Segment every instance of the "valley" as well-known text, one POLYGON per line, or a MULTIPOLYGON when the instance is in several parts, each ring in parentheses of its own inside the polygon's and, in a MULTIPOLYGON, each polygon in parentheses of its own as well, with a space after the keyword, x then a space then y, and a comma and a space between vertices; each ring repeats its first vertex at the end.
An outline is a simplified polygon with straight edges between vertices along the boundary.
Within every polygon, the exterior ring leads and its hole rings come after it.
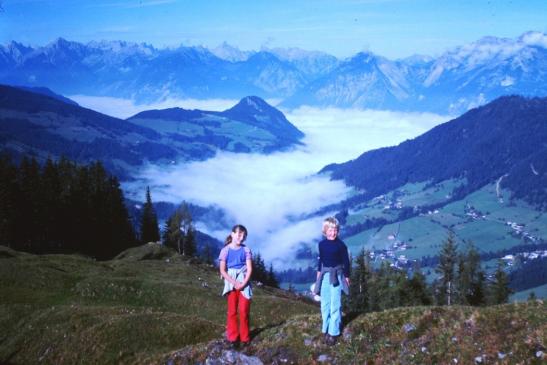
POLYGON ((316 365, 375 364, 425 365, 442 364, 545 364, 547 357, 547 40, 545 0, 440 2, 431 0, 315 1, 231 1, 219 2, 156 0, 125 1, 0 0, 0 364, 316 365), (221 295, 225 286, 241 288, 224 273, 244 275, 252 287, 249 343, 245 328, 247 300, 240 300, 236 311, 243 323, 233 326, 233 302, 240 294, 221 295), (223 255, 234 233, 244 241, 245 249, 223 255), (320 262, 331 280, 312 293, 320 262), (342 266, 347 285, 338 303, 337 273, 342 266), (341 242, 322 239, 337 236, 346 243, 350 261, 341 242))

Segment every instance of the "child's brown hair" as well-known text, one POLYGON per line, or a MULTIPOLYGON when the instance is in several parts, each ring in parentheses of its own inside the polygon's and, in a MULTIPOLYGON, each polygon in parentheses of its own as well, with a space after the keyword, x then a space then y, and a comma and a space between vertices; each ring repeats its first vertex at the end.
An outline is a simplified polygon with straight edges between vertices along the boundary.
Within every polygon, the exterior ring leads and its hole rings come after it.
MULTIPOLYGON (((240 224, 236 224, 238 225, 233 226, 231 232, 235 232, 239 230, 240 231, 244 233, 244 236, 242 242, 244 242, 247 236, 247 231, 246 227, 240 224)), ((225 246, 231 243, 232 241, 232 239, 231 234, 226 237, 224 245, 225 246)))

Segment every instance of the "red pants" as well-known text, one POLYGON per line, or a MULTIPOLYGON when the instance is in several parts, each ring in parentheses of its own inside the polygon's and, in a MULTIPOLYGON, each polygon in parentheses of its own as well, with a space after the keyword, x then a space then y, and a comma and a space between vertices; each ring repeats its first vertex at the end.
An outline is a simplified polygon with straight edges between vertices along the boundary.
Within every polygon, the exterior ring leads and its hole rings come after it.
POLYGON ((245 298, 240 290, 232 290, 227 295, 228 310, 227 313, 227 337, 228 341, 235 342, 239 339, 242 342, 250 342, 249 327, 249 317, 251 300, 245 298), (238 327, 238 319, 237 317, 239 311, 239 330, 238 327))

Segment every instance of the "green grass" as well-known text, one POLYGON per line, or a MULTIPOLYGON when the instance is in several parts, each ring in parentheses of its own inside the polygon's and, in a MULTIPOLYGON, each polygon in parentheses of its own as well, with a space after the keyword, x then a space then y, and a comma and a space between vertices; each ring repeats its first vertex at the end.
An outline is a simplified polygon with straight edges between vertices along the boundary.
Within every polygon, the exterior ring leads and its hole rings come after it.
MULTIPOLYGON (((547 307, 543 301, 535 301, 480 308, 456 306, 448 307, 417 307, 401 308, 374 313, 362 314, 354 318, 346 317, 343 334, 335 346, 329 347, 323 343, 320 328, 320 314, 295 316, 281 324, 265 329, 254 339, 251 347, 245 351, 247 355, 259 357, 265 364, 285 363, 300 364, 317 364, 323 362, 335 364, 473 364, 479 355, 484 363, 507 364, 539 364, 545 361, 545 355, 536 356, 538 349, 544 348, 547 335, 546 313, 547 307)), ((188 348, 184 353, 192 355, 176 363, 203 363, 211 349, 210 345, 199 344, 188 348)))
MULTIPOLYGON (((67 255, 49 255, 39 256, 19 253, 0 246, 0 363, 53 363, 57 364, 94 363, 108 364, 145 362, 142 359, 159 359, 166 354, 186 346, 221 338, 224 332, 226 304, 221 294, 223 284, 215 268, 177 255, 157 245, 149 244, 129 250, 115 260, 99 262, 84 257, 67 255)), ((258 330, 286 320, 294 315, 316 312, 315 306, 285 291, 264 287, 255 287, 252 310, 252 328, 258 330)))
MULTIPOLYGON (((60 255, 37 256, 15 252, 0 246, 0 363, 91 364, 194 364, 216 359, 227 354, 220 344, 224 329, 226 303, 220 295, 222 283, 215 268, 175 255, 156 245, 145 245, 128 251, 113 261, 99 262, 80 256, 60 255)), ((345 364, 449 364, 456 358, 460 364, 473 363, 476 356, 484 356, 486 363, 517 363, 538 364, 546 358, 536 358, 537 349, 545 348, 547 307, 543 301, 536 301, 481 308, 463 307, 410 307, 360 315, 354 318, 345 317, 344 333, 335 347, 328 347, 321 340, 319 307, 286 291, 265 287, 255 287, 251 316, 252 345, 242 351, 249 356, 256 356, 265 364, 283 363, 304 364, 330 363, 345 364), (498 353, 507 354, 507 359, 499 362, 498 353), (403 329, 410 323, 414 329, 408 332, 403 329)))

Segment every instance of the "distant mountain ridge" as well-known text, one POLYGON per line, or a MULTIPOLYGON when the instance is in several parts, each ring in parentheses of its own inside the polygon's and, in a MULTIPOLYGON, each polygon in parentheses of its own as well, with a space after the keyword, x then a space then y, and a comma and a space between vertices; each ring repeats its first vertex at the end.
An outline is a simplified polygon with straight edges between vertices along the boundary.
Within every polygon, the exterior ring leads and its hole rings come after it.
POLYGON ((359 189, 369 198, 376 196, 409 183, 422 182, 436 183, 453 178, 466 178, 467 185, 461 187, 461 194, 469 193, 506 175, 502 185, 517 193, 517 196, 543 208, 547 208, 547 195, 544 189, 547 183, 547 98, 526 98, 519 96, 508 96, 499 98, 484 106, 471 110, 460 117, 438 126, 420 136, 402 143, 397 146, 382 148, 364 153, 354 160, 339 164, 333 164, 325 167, 321 172, 330 172, 333 179, 343 179, 346 183, 359 189))
POLYGON ((503 95, 518 94, 528 96, 547 96, 547 35, 537 32, 527 32, 516 40, 491 37, 485 37, 476 42, 448 51, 436 59, 424 57, 416 57, 393 61, 368 53, 361 53, 343 62, 326 77, 316 80, 283 102, 283 106, 294 107, 303 104, 329 106, 403 110, 414 111, 431 111, 440 113, 459 114, 503 95))
POLYGON ((232 62, 218 57, 206 48, 200 47, 179 47, 175 49, 157 49, 149 45, 116 41, 110 42, 91 42, 85 45, 60 38, 44 47, 30 48, 14 41, 0 48, 0 83, 30 86, 46 86, 66 95, 77 94, 131 98, 142 102, 156 100, 170 96, 181 98, 240 98, 245 95, 258 95, 262 97, 273 97, 286 96, 307 81, 305 75, 288 62, 282 60, 267 52, 259 52, 251 55, 243 61, 232 62))
POLYGON ((55 159, 63 155, 75 161, 85 163, 100 159, 108 169, 123 179, 128 177, 134 168, 146 162, 163 163, 180 160, 201 160, 211 157, 219 150, 266 153, 288 148, 300 143, 303 134, 286 119, 283 114, 257 97, 244 98, 239 104, 225 112, 187 111, 183 110, 151 111, 140 113, 145 119, 140 119, 135 116, 127 120, 112 117, 60 100, 56 97, 8 86, 0 85, 0 151, 8 153, 17 159, 25 155, 33 155, 42 161, 50 157, 55 159), (242 107, 252 101, 261 108, 242 107), (173 127, 172 119, 178 119, 184 122, 173 127), (176 130, 181 126, 192 126, 187 130, 176 130))
POLYGON ((426 111, 456 115, 505 95, 547 96, 547 36, 540 32, 528 32, 515 39, 485 37, 475 42, 455 48, 436 58, 418 56, 397 60, 390 60, 369 52, 362 52, 345 60, 339 60, 328 54, 297 49, 265 48, 258 52, 242 51, 225 43, 212 50, 201 47, 180 47, 173 49, 157 49, 150 45, 115 41, 90 42, 86 45, 60 38, 46 46, 33 48, 14 42, 0 47, 0 83, 30 86, 46 86, 65 95, 78 94, 127 98, 142 102, 151 102, 166 98, 241 98, 246 95, 280 99, 284 108, 295 108, 302 105, 384 109, 411 111, 426 111))

